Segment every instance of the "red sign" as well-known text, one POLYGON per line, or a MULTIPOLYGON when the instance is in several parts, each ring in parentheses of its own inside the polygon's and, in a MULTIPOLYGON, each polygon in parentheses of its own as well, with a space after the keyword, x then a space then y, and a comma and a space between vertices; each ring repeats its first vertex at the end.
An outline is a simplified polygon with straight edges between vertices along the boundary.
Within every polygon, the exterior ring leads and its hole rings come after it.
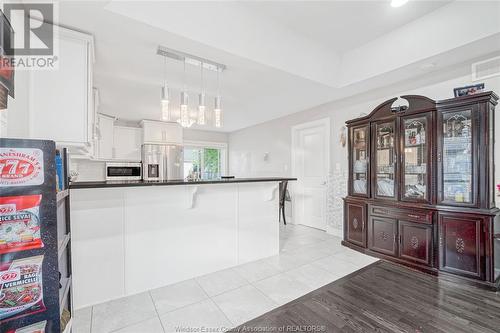
POLYGON ((43 152, 39 149, 17 148, 0 148, 0 185, 11 186, 17 186, 40 185, 44 183, 43 166, 43 152))

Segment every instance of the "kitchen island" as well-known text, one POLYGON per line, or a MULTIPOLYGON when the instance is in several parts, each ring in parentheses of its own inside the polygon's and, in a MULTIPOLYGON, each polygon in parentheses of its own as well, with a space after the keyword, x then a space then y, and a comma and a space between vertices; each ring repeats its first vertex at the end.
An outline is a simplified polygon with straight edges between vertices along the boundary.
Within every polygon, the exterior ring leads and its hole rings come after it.
POLYGON ((297 180, 293 178, 238 178, 225 180, 148 182, 140 181, 81 182, 71 183, 71 216, 74 298, 75 307, 79 308, 160 287, 248 262, 275 255, 279 252, 278 194, 280 182, 297 180))

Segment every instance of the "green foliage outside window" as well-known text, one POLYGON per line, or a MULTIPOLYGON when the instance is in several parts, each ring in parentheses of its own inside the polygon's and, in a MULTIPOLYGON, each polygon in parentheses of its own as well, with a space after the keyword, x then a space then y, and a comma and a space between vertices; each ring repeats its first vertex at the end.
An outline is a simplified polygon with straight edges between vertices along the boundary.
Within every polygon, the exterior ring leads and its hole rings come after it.
POLYGON ((207 148, 206 147, 203 151, 204 157, 204 168, 203 173, 209 178, 217 177, 220 171, 219 169, 220 165, 220 158, 219 149, 207 148))

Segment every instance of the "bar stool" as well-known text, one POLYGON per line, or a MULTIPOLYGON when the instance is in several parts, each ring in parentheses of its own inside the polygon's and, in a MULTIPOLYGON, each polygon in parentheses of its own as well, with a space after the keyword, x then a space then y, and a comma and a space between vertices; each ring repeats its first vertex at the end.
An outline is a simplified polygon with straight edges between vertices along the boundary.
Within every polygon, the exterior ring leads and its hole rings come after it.
POLYGON ((288 181, 283 181, 280 183, 280 187, 279 196, 280 194, 279 201, 279 222, 281 222, 281 216, 283 216, 283 221, 285 226, 286 224, 285 209, 285 205, 287 190, 288 181))

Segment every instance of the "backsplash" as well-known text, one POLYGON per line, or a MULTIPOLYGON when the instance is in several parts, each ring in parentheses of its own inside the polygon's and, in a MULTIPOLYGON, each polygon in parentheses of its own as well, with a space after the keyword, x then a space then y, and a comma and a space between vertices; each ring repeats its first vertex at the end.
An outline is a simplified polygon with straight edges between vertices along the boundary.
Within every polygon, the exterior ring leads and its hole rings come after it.
POLYGON ((75 181, 105 181, 105 162, 101 161, 97 161, 84 159, 70 159, 70 173, 75 172, 78 174, 75 181))

